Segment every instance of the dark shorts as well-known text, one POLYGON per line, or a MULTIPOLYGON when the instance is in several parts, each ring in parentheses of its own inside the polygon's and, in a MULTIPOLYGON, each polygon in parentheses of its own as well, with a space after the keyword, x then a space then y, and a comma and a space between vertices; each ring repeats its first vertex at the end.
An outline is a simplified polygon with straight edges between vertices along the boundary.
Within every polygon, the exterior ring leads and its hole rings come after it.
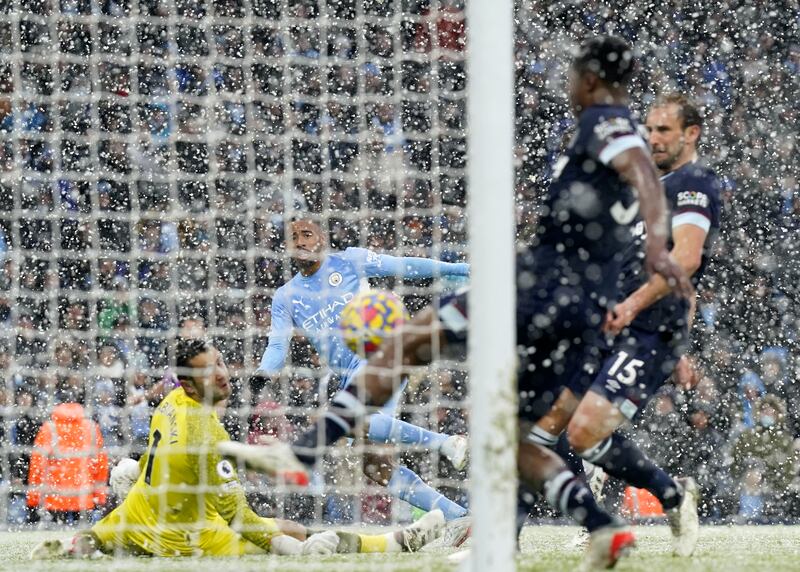
POLYGON ((591 362, 571 380, 569 387, 577 395, 583 395, 589 390, 604 397, 617 406, 625 417, 632 419, 645 407, 654 393, 668 381, 681 355, 685 352, 688 339, 688 334, 685 328, 674 331, 655 332, 637 328, 632 326, 615 338, 612 345, 606 347, 602 353, 602 360, 597 367, 591 362), (597 372, 593 375, 586 375, 591 371, 597 372))
POLYGON ((520 419, 534 422, 547 413, 559 395, 585 364, 598 363, 603 347, 603 337, 600 330, 606 310, 579 286, 559 286, 552 289, 539 290, 535 295, 518 304, 517 323, 517 338, 519 362, 518 383, 520 397, 519 410, 520 419))
POLYGON ((439 300, 438 315, 439 322, 443 327, 448 346, 442 349, 445 354, 452 359, 466 360, 467 354, 468 330, 468 289, 461 289, 454 293, 443 297, 439 300))
MULTIPOLYGON (((589 380, 603 359, 604 341, 600 329, 606 311, 579 286, 558 287, 550 289, 541 288, 517 302, 517 347, 519 362, 518 379, 520 420, 535 422, 547 412, 563 390, 576 376, 576 371, 586 369, 583 378, 589 380)), ((450 296, 442 298, 438 310, 439 320, 444 329, 448 344, 447 354, 452 355, 454 349, 466 355, 468 327, 467 292, 462 291, 450 296)))

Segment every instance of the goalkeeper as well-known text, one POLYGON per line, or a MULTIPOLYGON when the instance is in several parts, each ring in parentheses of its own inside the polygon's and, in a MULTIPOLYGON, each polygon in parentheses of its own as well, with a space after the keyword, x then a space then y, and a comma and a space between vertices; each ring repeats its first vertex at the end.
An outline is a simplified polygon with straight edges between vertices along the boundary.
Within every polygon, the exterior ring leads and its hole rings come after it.
POLYGON ((292 521, 259 517, 248 505, 234 466, 217 453, 215 445, 230 438, 218 419, 214 406, 230 397, 231 387, 228 372, 219 350, 202 340, 178 340, 176 362, 180 386, 172 391, 156 409, 151 422, 148 452, 136 466, 119 467, 111 483, 118 488, 132 468, 136 480, 122 504, 90 529, 65 542, 57 540, 45 541, 34 549, 31 558, 84 557, 97 552, 160 556, 238 556, 246 554, 317 554, 416 551, 436 536, 445 522, 441 511, 433 511, 412 525, 402 530, 385 534, 371 535, 327 531, 315 533, 292 521))

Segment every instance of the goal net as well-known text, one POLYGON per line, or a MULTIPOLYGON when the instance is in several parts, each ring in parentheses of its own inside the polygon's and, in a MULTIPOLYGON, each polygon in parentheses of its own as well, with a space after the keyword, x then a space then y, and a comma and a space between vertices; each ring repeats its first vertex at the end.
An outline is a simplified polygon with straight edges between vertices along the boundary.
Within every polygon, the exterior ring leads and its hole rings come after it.
MULTIPOLYGON (((279 376, 252 378, 269 338, 272 296, 294 274, 286 249, 288 220, 304 212, 319 216, 334 252, 357 246, 399 256, 418 256, 453 262, 467 261, 465 8, 463 0, 102 0, 10 0, 0 3, 0 322, 0 398, 4 406, 2 523, 16 525, 52 517, 43 505, 26 509, 30 455, 36 435, 57 402, 81 400, 87 416, 98 422, 110 461, 141 456, 147 447, 148 421, 174 358, 169 341, 177 335, 207 335, 224 354, 235 388, 222 420, 232 437, 246 442, 267 434, 290 440, 313 421, 337 383, 308 341, 296 335, 285 367, 279 376)), ((413 518, 410 507, 361 475, 360 454, 370 444, 332 448, 326 470, 305 491, 278 486, 250 473, 245 478, 250 501, 259 513, 313 523, 399 523, 413 518)), ((421 427, 448 434, 467 433, 467 365, 435 358, 433 365, 413 372, 397 415, 421 427)), ((465 503, 467 475, 422 446, 395 446, 385 450, 452 500, 465 503)), ((401 295, 412 315, 460 284, 440 277, 428 280, 390 278, 370 281, 401 295)))

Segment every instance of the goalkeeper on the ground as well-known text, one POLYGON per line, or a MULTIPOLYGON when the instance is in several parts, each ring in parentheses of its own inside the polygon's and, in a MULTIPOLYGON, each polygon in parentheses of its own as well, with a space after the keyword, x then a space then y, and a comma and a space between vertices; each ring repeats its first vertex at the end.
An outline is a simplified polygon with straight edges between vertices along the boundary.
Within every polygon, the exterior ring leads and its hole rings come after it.
POLYGON ((87 531, 80 532, 68 541, 45 541, 34 549, 32 558, 83 557, 99 553, 165 556, 237 556, 247 554, 317 554, 415 551, 437 536, 445 522, 441 511, 433 511, 412 525, 399 531, 375 535, 312 530, 292 521, 260 517, 249 506, 234 466, 217 453, 217 443, 230 440, 213 407, 230 397, 231 387, 227 369, 219 351, 203 340, 179 340, 176 349, 176 362, 180 386, 172 391, 155 410, 151 423, 148 452, 135 467, 131 460, 117 471, 116 480, 125 481, 124 471, 139 475, 121 505, 87 531))

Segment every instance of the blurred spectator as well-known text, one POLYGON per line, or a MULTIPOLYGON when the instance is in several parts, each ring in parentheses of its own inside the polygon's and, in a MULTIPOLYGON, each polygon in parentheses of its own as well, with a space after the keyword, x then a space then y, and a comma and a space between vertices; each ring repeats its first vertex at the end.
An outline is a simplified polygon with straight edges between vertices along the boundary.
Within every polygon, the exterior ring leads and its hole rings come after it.
POLYGON ((133 355, 129 364, 130 386, 128 387, 124 413, 126 414, 129 425, 129 432, 131 451, 129 456, 136 458, 143 453, 147 446, 150 427, 150 420, 152 412, 151 400, 153 389, 152 379, 148 372, 150 365, 148 359, 144 354, 137 353, 133 355))
POLYGON ((725 508, 716 500, 725 493, 729 480, 724 461, 726 436, 717 425, 716 403, 712 405, 697 403, 689 413, 689 428, 684 441, 671 444, 673 453, 681 458, 681 469, 678 475, 692 475, 697 482, 700 492, 699 513, 703 516, 719 517, 725 508))
POLYGON ((10 500, 9 521, 15 524, 22 524, 29 521, 32 516, 26 508, 26 492, 28 484, 30 458, 34 443, 42 423, 39 409, 35 407, 33 394, 24 389, 17 392, 16 403, 17 415, 11 430, 11 442, 16 451, 10 456, 11 481, 12 493, 10 500))
POLYGON ((757 520, 763 516, 781 516, 788 505, 789 486, 797 474, 798 468, 798 455, 794 445, 794 440, 786 425, 786 413, 785 404, 778 396, 767 394, 757 402, 753 412, 756 424, 741 434, 734 445, 732 456, 733 460, 732 473, 741 483, 741 491, 739 499, 739 515, 747 519, 757 520))
POLYGON ((639 436, 639 441, 642 442, 648 455, 659 466, 672 475, 681 475, 685 469, 684 456, 682 452, 689 441, 690 428, 680 411, 679 407, 683 400, 683 395, 671 386, 667 386, 658 392, 648 407, 639 424, 643 431, 639 436))
POLYGON ((779 397, 785 405, 785 415, 784 421, 788 430, 795 436, 800 436, 800 392, 790 374, 788 360, 788 352, 785 348, 769 347, 763 350, 759 357, 759 367, 761 380, 767 393, 779 397))
POLYGON ((116 390, 112 382, 104 380, 97 382, 93 390, 94 397, 93 410, 93 419, 99 426, 102 436, 103 442, 105 447, 117 447, 124 444, 122 415, 123 411, 116 403, 116 390))
POLYGON ((262 437, 272 437, 287 442, 291 441, 295 433, 291 424, 286 416, 283 406, 279 403, 269 399, 265 399, 266 396, 262 393, 262 399, 255 407, 249 421, 249 427, 247 438, 247 443, 259 443, 262 437))
POLYGON ((40 429, 34 441, 34 449, 31 456, 28 480, 30 487, 27 498, 28 507, 45 509, 55 521, 70 524, 87 520, 88 512, 106 503, 106 485, 108 477, 108 458, 103 449, 103 437, 97 424, 86 417, 83 406, 67 392, 40 429))
POLYGON ((125 371, 125 365, 119 354, 118 348, 113 343, 105 343, 99 347, 97 360, 96 373, 98 377, 110 379, 119 379, 123 378, 125 371))
POLYGON ((745 429, 750 429, 756 426, 756 419, 754 409, 757 400, 763 396, 766 391, 763 383, 759 376, 748 369, 743 375, 740 382, 739 394, 742 406, 741 413, 741 426, 745 429))

